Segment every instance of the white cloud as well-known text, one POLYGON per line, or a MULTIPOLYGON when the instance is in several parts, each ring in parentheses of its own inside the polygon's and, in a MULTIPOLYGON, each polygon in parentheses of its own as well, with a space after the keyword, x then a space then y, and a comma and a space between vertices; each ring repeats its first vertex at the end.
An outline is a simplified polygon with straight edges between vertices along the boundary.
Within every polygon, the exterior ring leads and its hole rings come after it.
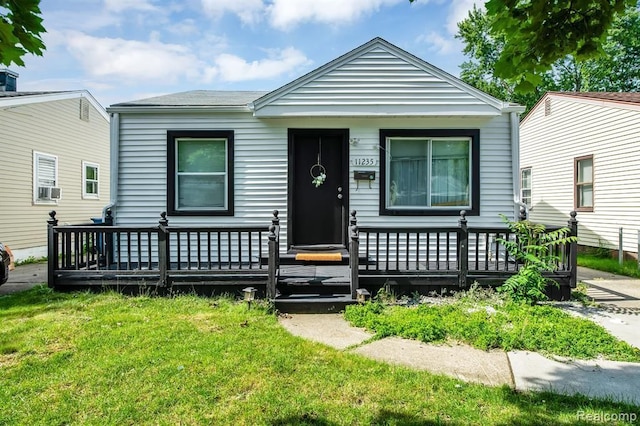
POLYGON ((310 60, 301 52, 291 47, 281 50, 271 51, 269 57, 265 59, 249 62, 235 55, 229 54, 223 54, 218 56, 215 62, 216 63, 217 75, 221 80, 230 82, 263 79, 270 79, 289 72, 304 65, 310 64, 310 60))
POLYGON ((454 40, 450 37, 444 37, 440 34, 433 31, 425 35, 419 36, 417 42, 424 42, 430 45, 429 49, 434 51, 438 54, 449 54, 454 52, 456 48, 454 40))
POLYGON ((115 38, 99 38, 76 32, 67 32, 67 38, 68 50, 83 66, 86 71, 93 77, 117 77, 125 79, 125 82, 164 80, 168 82, 175 82, 180 76, 193 78, 197 76, 198 70, 201 65, 197 57, 187 48, 180 45, 163 43, 155 38, 148 42, 115 38))
POLYGON ((273 0, 271 5, 267 7, 271 25, 276 28, 283 30, 291 29, 297 25, 306 22, 320 22, 325 24, 346 23, 354 21, 363 16, 378 11, 381 7, 390 6, 403 2, 408 2, 408 0, 273 0))
POLYGON ((118 13, 127 10, 152 11, 159 10, 156 6, 152 4, 152 1, 146 0, 104 0, 106 10, 118 13))
POLYGON ((467 18, 468 14, 473 8, 474 4, 478 8, 484 8, 484 0, 452 0, 449 10, 447 21, 447 29, 449 33, 453 35, 457 33, 458 31, 457 23, 467 18))
POLYGON ((237 15, 244 24, 254 24, 260 21, 264 13, 265 7, 262 0, 201 0, 203 9, 208 16, 218 19, 226 13, 231 13, 237 15))

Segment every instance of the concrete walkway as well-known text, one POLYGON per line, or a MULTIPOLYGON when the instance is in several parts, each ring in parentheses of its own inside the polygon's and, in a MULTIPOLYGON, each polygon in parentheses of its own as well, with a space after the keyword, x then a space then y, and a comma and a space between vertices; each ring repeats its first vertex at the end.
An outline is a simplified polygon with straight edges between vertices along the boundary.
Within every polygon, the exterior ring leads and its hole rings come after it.
MULTIPOLYGON (((601 360, 572 360, 559 357, 547 358, 537 353, 522 351, 481 351, 466 345, 434 345, 395 337, 371 341, 372 333, 353 327, 339 314, 301 315, 285 315, 280 318, 281 324, 293 334, 343 350, 363 355, 378 360, 451 376, 461 380, 494 386, 507 385, 519 391, 550 391, 569 395, 578 394, 630 403, 640 406, 640 363, 617 362, 601 360)), ((596 308, 586 308, 578 304, 565 303, 559 304, 570 313, 590 319, 601 325, 615 336, 635 346, 640 348, 640 280, 579 268, 579 278, 589 286, 588 294, 603 306, 596 308)))

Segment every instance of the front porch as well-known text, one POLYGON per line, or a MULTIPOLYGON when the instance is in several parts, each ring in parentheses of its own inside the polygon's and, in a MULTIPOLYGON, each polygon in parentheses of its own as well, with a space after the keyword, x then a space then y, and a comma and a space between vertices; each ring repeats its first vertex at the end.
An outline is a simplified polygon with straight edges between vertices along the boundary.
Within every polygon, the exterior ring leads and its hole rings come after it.
MULTIPOLYGON (((203 227, 172 227, 163 212, 157 226, 145 227, 113 226, 113 219, 108 211, 104 224, 59 225, 54 211, 48 221, 48 285, 57 290, 84 289, 111 289, 133 293, 148 292, 161 295, 191 292, 204 295, 227 294, 240 295, 245 287, 255 287, 258 297, 274 301, 277 309, 285 312, 316 311, 340 311, 346 304, 355 303, 358 289, 366 289, 372 296, 382 287, 391 288, 397 295, 434 292, 444 294, 469 288, 475 282, 488 286, 496 286, 518 271, 518 264, 512 261, 500 240, 515 241, 515 237, 506 226, 501 228, 470 227, 463 210, 456 226, 444 227, 381 227, 359 226, 355 210, 349 215, 349 247, 341 252, 325 249, 331 256, 308 257, 282 253, 279 238, 280 224, 279 213, 275 210, 270 224, 263 226, 203 227)), ((548 275, 560 284, 558 288, 549 286, 549 295, 553 300, 569 299, 571 288, 576 286, 576 243, 557 247, 557 269, 548 275)), ((577 235, 577 222, 573 212, 568 224, 572 235, 577 235)))

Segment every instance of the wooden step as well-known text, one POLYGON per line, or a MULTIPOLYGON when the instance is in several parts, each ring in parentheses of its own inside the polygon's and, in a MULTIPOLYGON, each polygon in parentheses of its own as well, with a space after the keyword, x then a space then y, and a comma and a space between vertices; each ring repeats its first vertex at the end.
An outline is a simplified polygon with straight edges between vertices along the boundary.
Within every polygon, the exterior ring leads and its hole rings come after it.
POLYGON ((356 303, 356 300, 352 298, 350 294, 297 294, 281 295, 274 300, 275 307, 280 313, 338 313, 344 310, 346 306, 356 303))

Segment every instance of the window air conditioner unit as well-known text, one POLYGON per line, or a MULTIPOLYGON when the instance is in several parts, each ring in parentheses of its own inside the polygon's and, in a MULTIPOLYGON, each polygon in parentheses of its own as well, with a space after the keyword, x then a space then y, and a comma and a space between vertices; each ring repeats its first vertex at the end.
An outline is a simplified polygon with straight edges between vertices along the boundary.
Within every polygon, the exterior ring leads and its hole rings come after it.
POLYGON ((61 188, 57 187, 38 187, 38 198, 45 200, 57 200, 61 199, 61 192, 62 194, 61 188))
POLYGON ((50 189, 50 193, 51 199, 56 200, 62 199, 61 198, 62 192, 61 188, 57 187, 51 187, 50 189))

